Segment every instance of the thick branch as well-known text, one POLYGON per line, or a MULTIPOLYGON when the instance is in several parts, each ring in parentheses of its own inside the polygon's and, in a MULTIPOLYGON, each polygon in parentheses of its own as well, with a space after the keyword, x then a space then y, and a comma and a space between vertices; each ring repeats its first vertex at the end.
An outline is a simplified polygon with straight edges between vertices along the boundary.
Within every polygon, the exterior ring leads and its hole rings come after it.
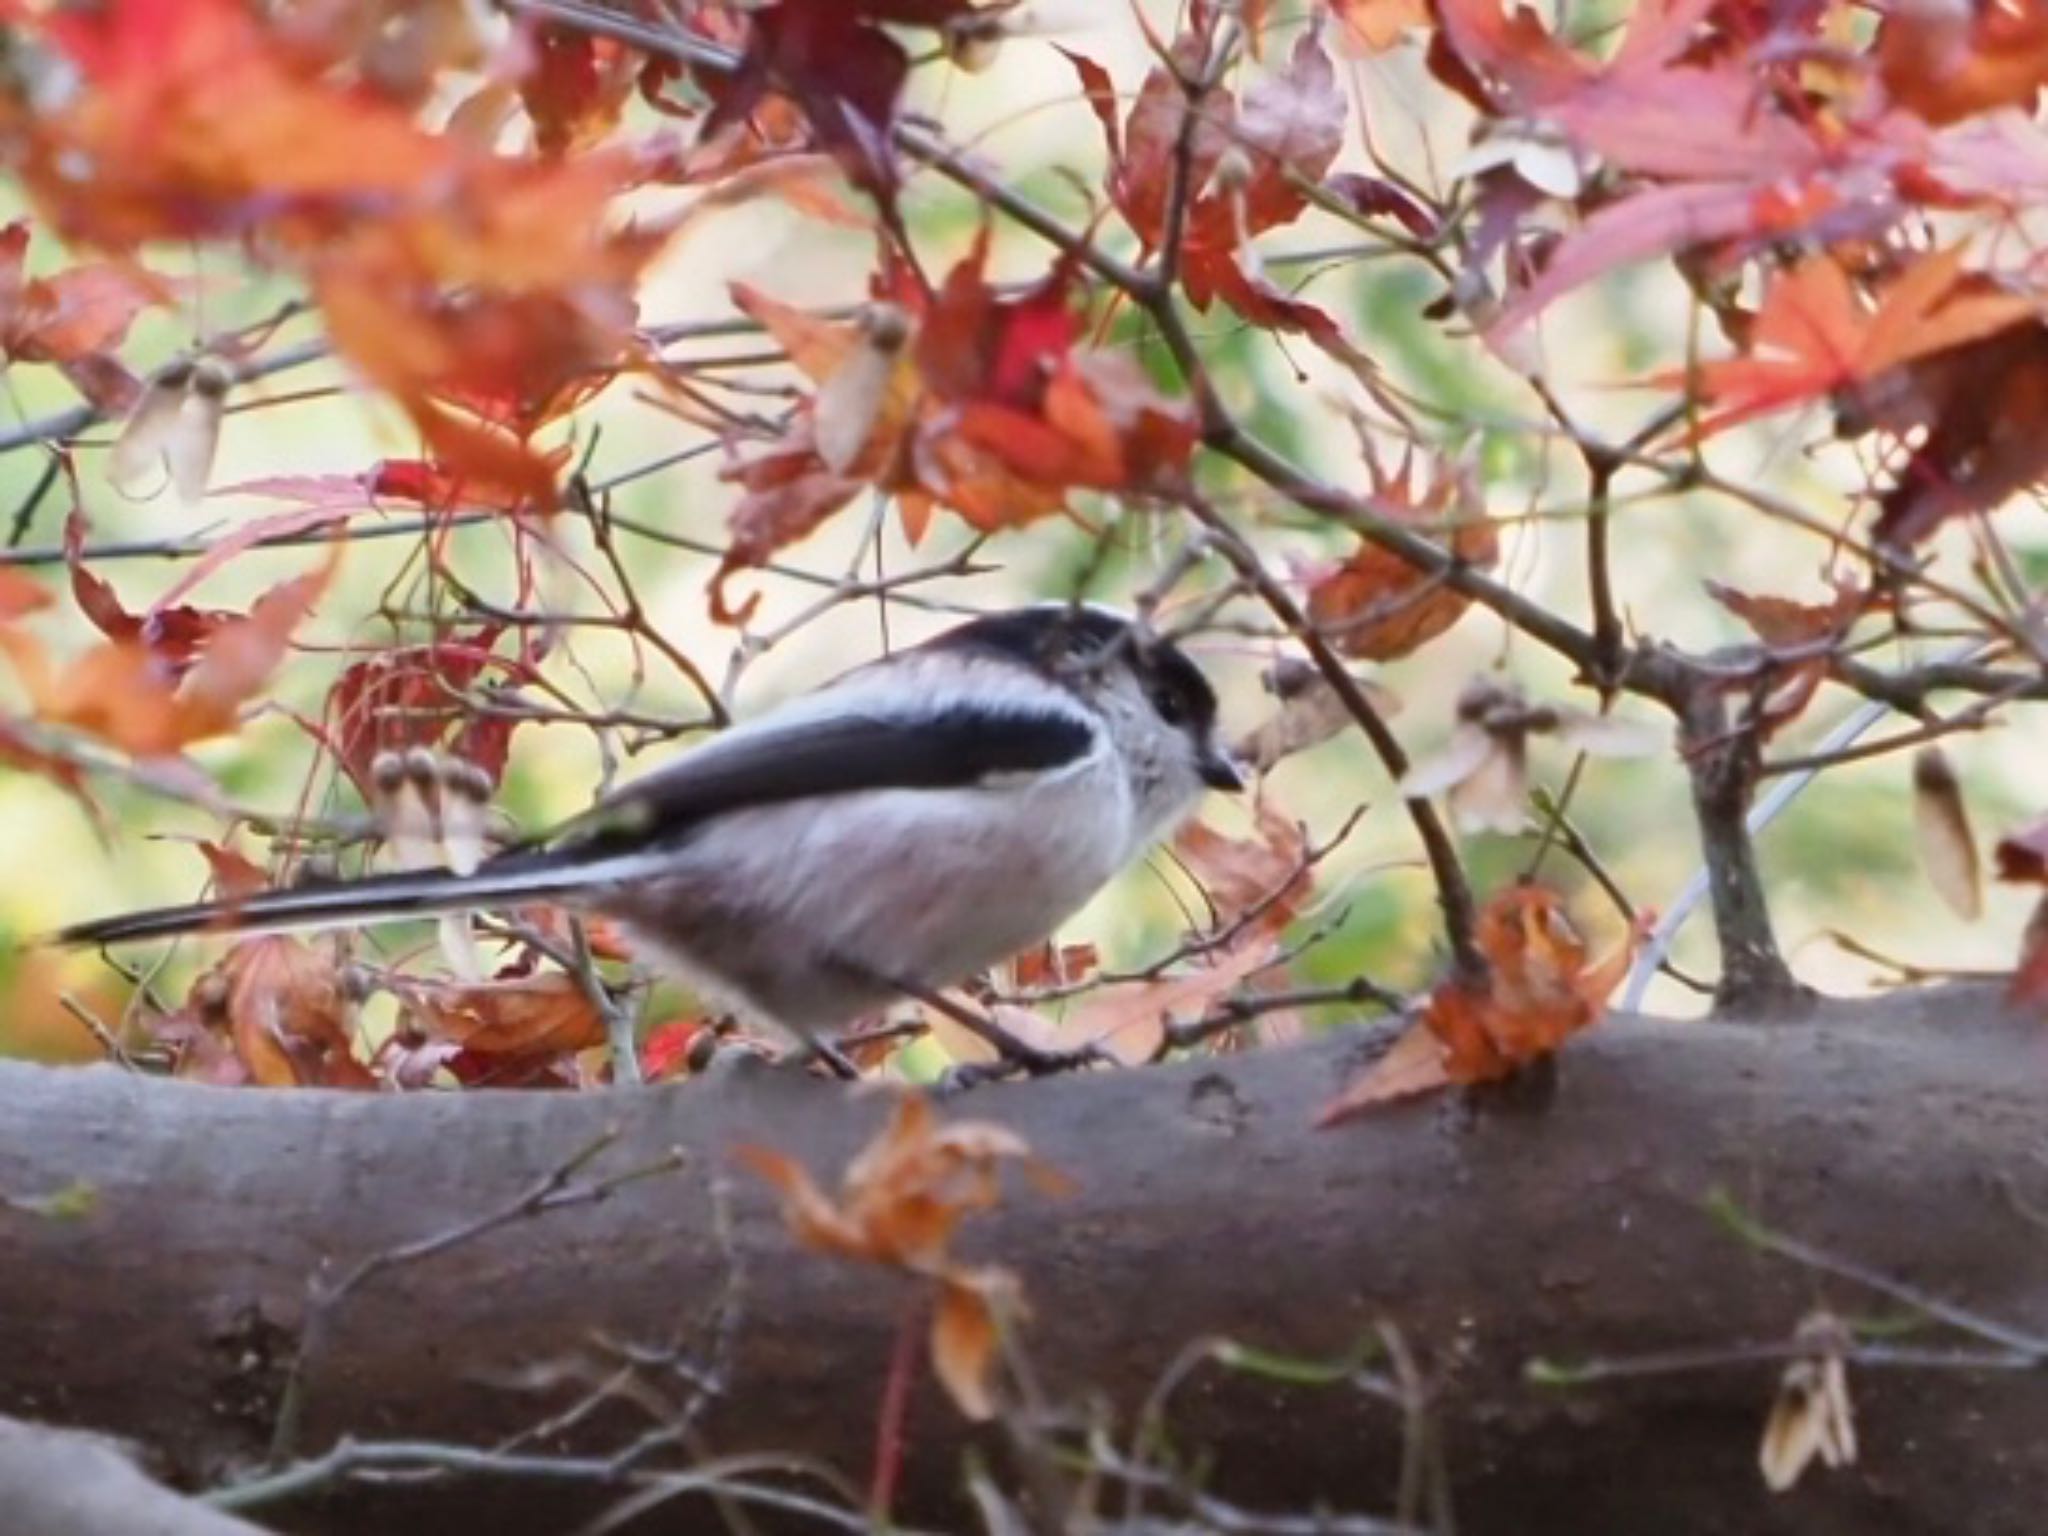
POLYGON ((1803 1003, 1808 996, 1794 977, 1777 944, 1755 845, 1746 823, 1760 768, 1756 733, 1745 724, 1731 725, 1725 699, 1712 689, 1695 689, 1681 723, 1681 748, 1686 758, 1721 965, 1715 996, 1716 1012, 1783 1013, 1803 1003))
MULTIPOLYGON (((1113 1403, 1120 1437, 1171 1366, 1193 1372, 1162 1406, 1173 1445, 1217 1458, 1206 1493, 1257 1508, 1394 1514, 1398 1493, 1440 1460, 1462 1532, 1917 1532, 2029 1530, 2048 1491, 2048 1382, 2033 1364, 1939 1325, 1913 1295, 2032 1339, 2048 1317, 2048 1251, 2033 1226, 2048 1189, 2034 1153, 2048 1104, 2035 1021, 2001 1018, 1983 991, 1849 1007, 1769 1030, 1613 1020, 1571 1046, 1549 1107, 1435 1098, 1317 1133, 1312 1115, 1357 1065, 1358 1040, 979 1091, 947 1110, 1010 1124, 1078 1184, 1063 1200, 1021 1186, 967 1229, 971 1253, 1018 1268, 1033 1310, 1021 1342, 1050 1403, 1113 1403), (1848 1318, 1926 1314, 1909 1351, 1851 1366, 1864 1460, 1774 1498, 1755 1470, 1762 1420, 1796 1324, 1820 1303, 1848 1318), (1366 1380, 1310 1389, 1191 1364, 1189 1346, 1220 1334, 1310 1360, 1399 1346, 1366 1380), (1718 1187, 1787 1242, 1746 1241, 1705 1208, 1718 1187), (1597 1381, 1567 1391, 1527 1380, 1533 1359, 1598 1362, 1597 1381)), ((299 1445, 416 1443, 333 1458, 322 1497, 255 1505, 253 1517, 286 1530, 553 1532, 687 1471, 736 1498, 818 1503, 869 1481, 877 1408, 903 1323, 906 1290, 889 1274, 797 1249, 757 1182, 737 1173, 725 1203, 709 1187, 738 1143, 772 1144, 832 1178, 884 1117, 886 1102, 772 1068, 703 1083, 598 1094, 360 1096, 203 1089, 100 1070, 66 1073, 0 1066, 0 1409, 129 1434, 202 1486, 252 1474, 265 1454, 306 1314, 308 1278, 477 1224, 616 1127, 592 1182, 683 1149, 691 1171, 499 1226, 364 1283, 330 1311, 305 1386, 299 1445), (709 1392, 691 1436, 649 1439, 648 1388, 572 1412, 620 1362, 652 1361, 666 1402, 709 1392), (371 1486, 340 1475, 436 1463, 427 1441, 507 1451, 439 1456, 465 1475, 371 1486), (770 1477, 803 1456, 806 1481, 770 1477)), ((965 1428, 918 1366, 897 1510, 908 1524, 956 1531, 965 1428)), ((680 1491, 633 1531, 715 1529, 709 1510, 680 1491)))

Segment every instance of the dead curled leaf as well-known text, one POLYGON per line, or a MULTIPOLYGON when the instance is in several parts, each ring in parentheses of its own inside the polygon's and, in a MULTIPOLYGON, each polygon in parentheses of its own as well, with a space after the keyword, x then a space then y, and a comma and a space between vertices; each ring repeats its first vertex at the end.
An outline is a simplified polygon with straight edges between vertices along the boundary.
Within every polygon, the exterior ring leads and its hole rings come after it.
MULTIPOLYGON (((1308 606, 1311 620, 1345 655, 1384 662, 1408 655, 1453 626, 1470 605, 1469 597, 1377 545, 1363 542, 1345 562, 1312 580, 1308 606)), ((1463 524, 1450 534, 1449 546, 1460 559, 1484 569, 1497 559, 1497 535, 1491 522, 1463 524)))
MULTIPOLYGON (((998 1020, 1015 1035, 1050 1050, 1092 1046, 1133 1065, 1158 1056, 1170 1022, 1196 1022, 1238 993, 1286 984, 1284 934, 1313 897, 1314 869, 1304 827, 1267 798, 1256 805, 1251 836, 1230 836, 1204 824, 1191 824, 1176 835, 1175 854, 1201 887, 1210 912, 1205 937, 1193 946, 1187 964, 1171 971, 1100 984, 1057 1015, 1019 1007, 999 1007, 998 1020)), ((1288 1037, 1299 1017, 1286 1011, 1259 1015, 1257 1037, 1270 1042, 1288 1037)))
MULTIPOLYGON (((1247 930, 1244 939, 1184 971, 1153 980, 1122 983, 1095 993, 1061 1020, 1059 1037, 1063 1044, 1094 1044, 1126 1063, 1139 1064, 1153 1060, 1160 1052, 1169 1024, 1196 1022, 1244 988, 1285 985, 1284 948, 1276 934, 1255 926, 1247 930)), ((1287 1036, 1288 1021, 1298 1015, 1266 1014, 1258 1018, 1258 1038, 1274 1044, 1287 1036)))
POLYGON ((252 1081, 261 1086, 370 1087, 375 1080, 354 1056, 354 1009, 341 980, 338 949, 330 938, 307 942, 285 936, 268 935, 244 939, 193 986, 192 1005, 201 1018, 223 1022, 234 1051, 252 1081))
POLYGON ((932 1320, 930 1347, 935 1374, 965 1417, 978 1422, 994 1418, 998 1408, 992 1384, 1002 1323, 1022 1313, 1021 1293, 1015 1277, 1006 1269, 987 1267, 957 1271, 942 1278, 932 1320))
POLYGON ((553 1057, 603 1044, 606 1039, 605 1021, 577 979, 555 971, 537 976, 454 985, 420 982, 395 983, 405 1004, 405 1025, 424 1037, 458 1045, 462 1050, 480 1055, 553 1057))
POLYGON ((1482 985, 1448 978, 1429 995, 1419 1018, 1395 1042, 1393 1047, 1322 1110, 1317 1124, 1328 1127, 1377 1105, 1451 1085, 1497 1080, 1558 1049, 1569 1037, 1595 1024, 1604 1014, 1608 997, 1625 976, 1649 915, 1640 915, 1637 933, 1607 956, 1595 963, 1555 892, 1522 883, 1496 894, 1480 912, 1474 937, 1490 968, 1482 985))
POLYGON ((1751 594, 1709 579, 1702 585, 1709 596, 1745 623, 1772 655, 1779 670, 1773 687, 1761 703, 1757 724, 1763 740, 1800 715, 1828 675, 1831 655, 1862 617, 1884 603, 1882 595, 1851 580, 1836 579, 1833 598, 1819 604, 1766 595, 1751 594))
POLYGON ((1174 850, 1200 885, 1213 910, 1215 927, 1226 929, 1245 921, 1270 934, 1285 928, 1299 913, 1313 883, 1305 827, 1267 798, 1255 805, 1253 837, 1230 837, 1199 821, 1187 823, 1174 838, 1174 850))
POLYGON ((999 1167, 1014 1160, 1048 1193, 1067 1189, 1065 1178, 1034 1158, 1023 1139, 1003 1126, 984 1121, 941 1122, 927 1097, 908 1094, 899 1100, 888 1123, 846 1168, 836 1200, 819 1187, 800 1164, 773 1149, 744 1145, 737 1154, 781 1194, 785 1220, 801 1244, 820 1252, 890 1267, 933 1279, 938 1285, 930 1343, 935 1372, 962 1413, 978 1421, 994 1414, 993 1369, 1001 1328, 1021 1312, 1022 1302, 1014 1276, 999 1267, 965 1265, 950 1253, 953 1234, 967 1216, 993 1208, 1000 1200, 999 1167))

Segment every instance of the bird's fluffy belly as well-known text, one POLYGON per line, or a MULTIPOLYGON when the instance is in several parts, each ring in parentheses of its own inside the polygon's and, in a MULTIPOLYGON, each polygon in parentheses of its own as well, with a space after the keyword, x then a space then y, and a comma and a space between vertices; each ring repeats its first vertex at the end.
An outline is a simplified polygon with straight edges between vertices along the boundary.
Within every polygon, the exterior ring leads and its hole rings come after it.
POLYGON ((932 989, 948 986, 1046 937, 1126 862, 1128 814, 1120 788, 1092 763, 1072 773, 1022 787, 949 790, 893 790, 759 808, 720 819, 674 853, 659 879, 621 883, 597 903, 623 920, 719 1001, 801 1031, 826 1030, 889 1000, 892 980, 932 989), (719 899, 729 889, 750 893, 744 909, 719 899))

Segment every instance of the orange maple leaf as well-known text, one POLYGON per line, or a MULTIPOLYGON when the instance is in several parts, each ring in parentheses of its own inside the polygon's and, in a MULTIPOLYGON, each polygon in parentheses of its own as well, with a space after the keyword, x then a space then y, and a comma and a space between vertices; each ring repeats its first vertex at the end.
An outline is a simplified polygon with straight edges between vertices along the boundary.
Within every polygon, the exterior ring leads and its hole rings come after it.
MULTIPOLYGON (((1314 575, 1308 589, 1308 616, 1336 648, 1356 658, 1385 661, 1407 656, 1454 625, 1470 605, 1470 598, 1386 549, 1363 539, 1343 563, 1314 575)), ((1417 490, 1412 459, 1389 473, 1368 456, 1377 508, 1437 538, 1464 562, 1485 570, 1498 560, 1499 536, 1469 472, 1441 463, 1427 491, 1417 490)))
MULTIPOLYGON (((41 24, 84 81, 55 111, 0 95, 0 125, 21 140, 24 181, 66 234, 119 250, 153 239, 215 234, 253 240, 309 280, 338 352, 407 410, 432 450, 454 473, 495 486, 515 486, 526 504, 553 506, 556 465, 528 445, 533 432, 647 357, 634 339, 633 285, 676 221, 660 219, 622 226, 610 217, 612 200, 646 177, 647 165, 622 152, 537 161, 499 155, 459 134, 428 132, 395 102, 311 69, 288 37, 238 0, 111 0, 108 5, 51 14, 41 24)), ((572 92, 548 131, 572 137, 594 103, 572 92)))
POLYGON ((1657 375, 1651 382, 1664 387, 1690 387, 1721 408, 1698 425, 1694 435, 1704 437, 1778 409, 1848 390, 1870 387, 1890 370, 2008 329, 2035 317, 2035 303, 2018 293, 2002 291, 1963 271, 1960 245, 1922 257, 1882 289, 1873 305, 1862 301, 1843 266, 1826 255, 1813 256, 1772 277, 1748 339, 1748 355, 1657 375))
POLYGON ((1429 19, 1429 0, 1328 0, 1341 26, 1340 40, 1352 50, 1369 54, 1383 53, 1392 48, 1408 30, 1425 25, 1429 19))
POLYGON ((56 111, 35 112, 23 101, 0 107, 0 115, 13 115, 27 147, 23 176, 64 231, 112 248, 246 226, 252 199, 271 199, 287 226, 325 225, 323 202, 417 194, 444 178, 457 147, 416 127, 403 112, 362 93, 326 84, 295 67, 252 11, 235 0, 112 0, 106 5, 51 14, 41 24, 84 79, 56 111))
POLYGON ((1525 883, 1500 892, 1481 909, 1474 937, 1490 968, 1483 984, 1449 978, 1430 995, 1420 1017, 1385 1054, 1323 1109, 1318 1124, 1331 1125, 1371 1107, 1453 1084, 1471 1084, 1504 1078, 1522 1066, 1555 1052, 1569 1037, 1595 1024, 1604 1014, 1608 997, 1625 977, 1633 957, 1635 937, 1595 963, 1556 893, 1525 883))
POLYGON ((20 361, 73 362, 117 347, 142 309, 170 301, 170 285, 137 264, 128 262, 87 262, 46 278, 27 279, 24 267, 30 233, 25 223, 15 222, 0 231, 0 345, 9 357, 20 361))
POLYGON ((900 1099, 889 1122, 847 1167, 837 1201, 820 1189, 803 1167, 779 1152, 756 1146, 741 1147, 738 1155, 782 1194, 785 1219, 800 1242, 820 1252, 889 1266, 932 1278, 940 1286, 931 1332, 931 1354, 940 1380, 964 1415, 987 1419, 996 1409, 990 1381, 1001 1317, 1015 1314, 1019 1303, 1015 1278, 1003 1268, 966 1265, 950 1253, 953 1234, 965 1216, 993 1208, 1000 1196, 998 1169, 1001 1162, 1020 1160, 1042 1188, 1055 1192, 1066 1187, 1059 1175, 1032 1159, 1024 1139, 1000 1125, 978 1121, 940 1122, 928 1099, 911 1094, 900 1099))
POLYGON ((1943 125, 2003 106, 2031 107, 2048 79, 2048 11, 2036 3, 1990 3, 1894 5, 1888 9, 1876 46, 1879 75, 1892 102, 1932 124, 1943 125))
POLYGON ((139 758, 170 755, 193 743, 235 731, 242 707, 257 695, 281 663, 294 634, 322 595, 338 562, 338 552, 318 569, 280 584, 258 600, 246 616, 230 618, 209 629, 191 666, 181 666, 137 637, 117 638, 87 650, 59 671, 35 636, 16 629, 0 629, 0 646, 13 665, 39 719, 93 735, 139 758))

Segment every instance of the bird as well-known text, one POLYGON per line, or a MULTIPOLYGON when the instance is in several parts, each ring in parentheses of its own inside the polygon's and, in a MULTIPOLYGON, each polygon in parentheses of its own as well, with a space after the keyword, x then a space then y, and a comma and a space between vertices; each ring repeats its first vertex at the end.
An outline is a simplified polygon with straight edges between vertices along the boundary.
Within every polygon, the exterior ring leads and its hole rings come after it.
POLYGON ((930 998, 1043 941, 1105 885, 1193 814, 1206 791, 1242 789, 1241 770, 1217 740, 1217 695, 1184 650, 1112 608, 1052 602, 987 613, 871 662, 731 728, 613 792, 551 833, 509 847, 469 868, 410 868, 79 922, 53 936, 65 946, 104 945, 200 932, 327 929, 545 900, 613 921, 652 963, 730 1014, 813 1041, 902 997, 930 998))

